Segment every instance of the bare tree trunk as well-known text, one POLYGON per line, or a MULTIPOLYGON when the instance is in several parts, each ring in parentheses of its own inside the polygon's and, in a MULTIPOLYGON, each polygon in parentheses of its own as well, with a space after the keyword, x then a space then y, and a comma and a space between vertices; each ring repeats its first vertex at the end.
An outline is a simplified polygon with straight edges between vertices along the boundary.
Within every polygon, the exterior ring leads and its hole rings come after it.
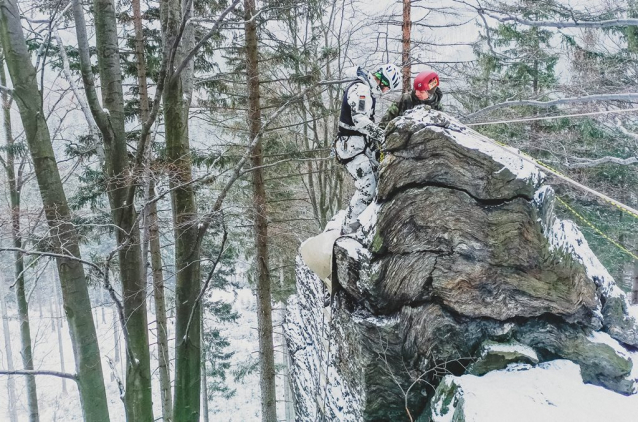
MULTIPOLYGON (((261 139, 253 150, 252 162, 253 190, 253 216, 255 231, 257 283, 258 327, 259 336, 261 404, 262 412, 262 422, 277 422, 275 376, 270 278, 268 263, 268 242, 266 197, 262 166, 263 162, 263 156, 261 139)), ((244 0, 247 84, 248 88, 248 113, 249 139, 253 139, 259 135, 261 128, 261 119, 259 81, 257 25, 254 16, 256 11, 255 0, 244 0)))
POLYGON ((68 255, 72 258, 57 258, 57 264, 59 269, 65 308, 74 349, 79 390, 85 422, 109 422, 108 409, 96 332, 92 316, 85 274, 82 264, 76 259, 81 257, 78 238, 75 228, 71 222, 71 216, 54 154, 36 79, 36 75, 21 27, 20 13, 15 0, 4 0, 0 9, 0 36, 14 88, 16 102, 19 108, 50 232, 52 249, 61 255, 68 255))
POLYGON ((407 93, 411 91, 411 66, 410 62, 411 56, 411 0, 403 0, 403 4, 402 43, 402 55, 403 93, 407 93))
MULTIPOLYGON (((61 323, 63 318, 60 304, 61 302, 61 296, 60 291, 58 287, 57 279, 56 275, 57 273, 55 268, 51 268, 52 279, 55 294, 56 310, 56 318, 60 323, 57 330, 58 344, 59 355, 60 361, 60 371, 65 374, 65 365, 64 348, 62 336, 62 325, 61 323)), ((66 378, 61 377, 62 385, 62 389, 63 393, 67 394, 66 378)))
POLYGON ((100 300, 101 314, 102 324, 107 324, 106 317, 106 303, 107 305, 106 290, 104 289, 100 289, 101 295, 100 300))
POLYGON ((105 172, 107 176, 107 188, 113 222, 118 228, 116 232, 119 266, 122 287, 124 322, 128 333, 126 337, 126 391, 124 399, 128 421, 153 422, 151 379, 146 302, 146 282, 143 278, 140 233, 134 202, 129 196, 133 191, 136 182, 130 173, 124 119, 124 106, 117 22, 113 0, 94 0, 93 4, 98 64, 100 75, 102 102, 108 113, 101 107, 95 89, 89 54, 89 47, 82 7, 79 0, 73 0, 82 75, 88 103, 105 143, 105 172))
MULTIPOLYGON (((160 378, 160 389, 162 405, 163 420, 166 422, 172 422, 172 405, 170 371, 170 359, 168 343, 167 321, 161 251, 156 202, 152 202, 149 207, 149 237, 153 283, 153 293, 155 308, 157 332, 158 354, 158 367, 160 378)), ((151 197, 155 197, 155 186, 151 179, 150 194, 151 197)))
MULTIPOLYGON (((202 382, 202 402, 203 422, 209 422, 208 394, 207 389, 206 359, 207 359, 206 351, 204 347, 202 347, 201 363, 201 367, 202 375, 201 374, 202 382)), ((204 320, 203 315, 201 319, 201 324, 200 331, 203 337, 204 329, 204 320)), ((203 345, 203 338, 202 343, 203 345)))
POLYGON ((120 334, 119 329, 120 329, 117 312, 114 304, 113 315, 113 322, 114 344, 115 349, 114 354, 114 362, 118 363, 121 361, 120 350, 121 349, 120 342, 120 334))
MULTIPOLYGON (((201 369, 201 338, 200 329, 201 307, 197 300, 201 287, 199 258, 200 250, 198 235, 197 208, 193 186, 189 183, 192 179, 192 167, 188 134, 187 99, 184 98, 183 79, 175 73, 177 63, 168 63, 164 94, 164 117, 166 132, 166 153, 172 170, 169 181, 172 202, 175 246, 175 264, 176 278, 175 301, 176 318, 175 327, 175 368, 173 417, 176 422, 198 422, 200 413, 201 369)), ((165 51, 164 60, 172 56, 171 50, 179 34, 182 17, 181 2, 166 0, 162 0, 160 7, 165 51)))
MULTIPOLYGON (((10 333, 8 314, 5 298, 5 282, 4 277, 0 272, 0 313, 2 318, 2 322, 5 346, 5 356, 7 368, 8 371, 14 371, 10 333)), ((12 422, 18 422, 16 406, 17 401, 16 398, 15 379, 9 375, 7 380, 9 421, 12 422)), ((0 65, 4 66, 1 60, 0 65)))
MULTIPOLYGON (((6 91, 2 92, 4 130, 6 139, 6 160, 4 160, 4 166, 9 186, 11 210, 12 233, 13 247, 22 249, 21 227, 20 222, 21 211, 20 207, 21 193, 21 181, 16 177, 15 168, 14 140, 12 134, 9 98, 6 91)), ((24 272, 24 258, 22 253, 16 251, 15 255, 14 268, 16 280, 15 289, 20 324, 21 344, 21 354, 24 370, 34 370, 33 363, 28 303, 26 296, 24 272)), ((37 397, 37 392, 35 375, 26 376, 28 409, 30 422, 39 422, 39 415, 37 397)), ((0 84, 6 87, 7 81, 4 66, 4 60, 0 60, 0 84)), ((40 304, 40 318, 42 318, 42 309, 40 304)))
POLYGON ((55 314, 53 306, 53 295, 49 294, 47 296, 49 315, 49 319, 51 324, 51 328, 52 332, 56 332, 56 321, 54 317, 55 314))

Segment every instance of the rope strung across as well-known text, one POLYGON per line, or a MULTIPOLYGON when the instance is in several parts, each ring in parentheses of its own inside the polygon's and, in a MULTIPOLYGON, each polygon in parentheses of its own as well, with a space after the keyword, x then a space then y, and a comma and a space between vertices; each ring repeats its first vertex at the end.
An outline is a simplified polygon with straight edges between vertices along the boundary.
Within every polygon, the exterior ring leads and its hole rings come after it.
MULTIPOLYGON (((485 136, 481 135, 484 140, 525 161, 547 172, 571 185, 591 194, 620 210, 620 211, 638 219, 638 211, 603 194, 577 182, 541 161, 534 158, 518 150, 518 152, 512 150, 512 148, 502 143, 485 136)), ((611 238, 571 207, 563 200, 557 196, 558 201, 593 230, 618 248, 622 251, 638 261, 638 256, 611 238)), ((517 121, 543 120, 548 118, 533 118, 531 119, 520 119, 517 121)), ((623 111, 638 111, 638 108, 634 109, 628 109, 623 111)), ((492 122, 493 124, 500 123, 507 123, 506 122, 492 122)), ((591 115, 591 113, 580 114, 583 115, 591 115)), ((559 116, 555 116, 552 118, 559 118, 559 116)), ((581 115, 571 115, 575 117, 581 115)))
POLYGON ((638 219, 638 210, 613 199, 572 179, 556 170, 544 163, 520 151, 513 151, 511 147, 482 135, 480 135, 483 140, 496 146, 511 154, 515 155, 527 162, 540 168, 571 185, 591 194, 614 206, 623 212, 637 219, 638 219))
POLYGON ((569 205, 562 199, 556 195, 556 199, 566 208, 602 237, 614 245, 623 252, 631 257, 638 262, 638 256, 627 249, 619 243, 608 236, 569 205))
POLYGON ((552 116, 522 118, 518 119, 506 120, 492 121, 464 124, 468 127, 499 124, 514 123, 535 121, 546 120, 553 120, 565 118, 580 117, 594 116, 598 115, 613 114, 620 114, 634 112, 638 112, 638 107, 634 108, 614 110, 607 110, 603 111, 572 114, 552 116))

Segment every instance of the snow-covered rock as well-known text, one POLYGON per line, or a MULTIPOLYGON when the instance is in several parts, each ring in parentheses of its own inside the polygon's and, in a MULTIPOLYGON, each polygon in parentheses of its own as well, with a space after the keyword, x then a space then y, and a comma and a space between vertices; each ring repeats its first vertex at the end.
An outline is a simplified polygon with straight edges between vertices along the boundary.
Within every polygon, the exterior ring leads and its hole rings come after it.
POLYGON ((446 376, 439 385, 433 399, 428 414, 432 422, 451 422, 455 421, 474 422, 598 422, 602 421, 627 422, 635 420, 638 407, 638 395, 627 398, 600 387, 583 384, 578 365, 566 360, 556 360, 533 367, 529 365, 513 365, 504 370, 491 372, 481 377, 472 375, 454 376, 446 376))
POLYGON ((386 157, 381 165, 377 199, 361 217, 362 227, 358 233, 335 241, 333 283, 339 286, 333 297, 331 322, 325 323, 322 283, 298 261, 298 295, 292 301, 285 328, 292 357, 298 421, 311 421, 324 412, 328 420, 351 421, 410 420, 408 416, 426 416, 433 389, 445 375, 469 375, 468 368, 486 376, 512 362, 531 364, 564 358, 581 366, 577 379, 628 395, 635 391, 635 358, 625 346, 636 345, 638 327, 623 294, 590 249, 575 223, 558 219, 553 211, 554 195, 551 188, 543 185, 544 175, 512 150, 501 146, 452 119, 449 127, 441 127, 441 113, 417 108, 391 123, 386 130, 386 157), (322 366, 328 370, 328 382, 322 387, 322 366))

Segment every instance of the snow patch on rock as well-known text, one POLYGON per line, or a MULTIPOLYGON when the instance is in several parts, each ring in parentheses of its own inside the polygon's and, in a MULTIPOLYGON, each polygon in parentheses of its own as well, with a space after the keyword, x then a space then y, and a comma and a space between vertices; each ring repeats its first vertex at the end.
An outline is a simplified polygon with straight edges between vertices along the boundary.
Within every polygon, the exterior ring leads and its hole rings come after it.
POLYGON ((512 353, 522 355, 528 357, 531 361, 535 362, 539 361, 537 354, 534 349, 528 346, 521 344, 497 343, 489 343, 483 348, 482 353, 482 357, 486 356, 489 352, 504 353, 512 353))
POLYGON ((298 294, 291 296, 288 302, 284 331, 291 360, 291 379, 294 386, 296 417, 296 421, 314 421, 320 418, 320 409, 325 402, 327 420, 352 421, 360 421, 360 416, 357 412, 361 407, 361 395, 353 391, 344 381, 336 366, 335 358, 338 354, 339 345, 335 338, 335 329, 330 320, 324 313, 324 283, 304 263, 298 255, 296 265, 298 294), (323 382, 327 373, 328 383, 323 382))
POLYGON ((595 331, 591 333, 588 337, 589 340, 596 343, 604 344, 610 347, 620 356, 624 358, 630 358, 628 351, 616 340, 612 338, 609 334, 602 332, 595 331))
POLYGON ((450 422, 454 420, 463 420, 467 422, 597 422, 605 420, 618 422, 635 420, 635 412, 638 407, 638 395, 627 397, 596 386, 582 383, 579 365, 567 360, 556 360, 533 367, 526 365, 511 365, 505 370, 491 372, 481 377, 466 374, 460 377, 446 376, 437 391, 432 407, 433 422, 450 422), (450 394, 440 394, 446 391, 450 394))
POLYGON ((500 171, 506 168, 514 174, 518 179, 527 180, 535 186, 540 185, 546 176, 539 170, 537 166, 525 160, 520 157, 521 151, 515 148, 497 145, 494 141, 463 125, 457 120, 447 115, 444 117, 451 122, 448 128, 440 127, 441 114, 433 110, 429 110, 424 107, 416 107, 406 113, 397 124, 407 118, 420 121, 426 125, 430 129, 436 131, 444 132, 459 144, 469 149, 477 150, 493 159, 504 166, 500 171))
MULTIPOLYGON (((613 278, 592 251, 589 246, 587 241, 580 230, 572 221, 560 219, 552 215, 548 222, 543 219, 540 220, 545 237, 549 240, 551 250, 561 250, 569 254, 584 265, 587 275, 599 288, 602 294, 606 297, 615 297, 624 296, 624 294, 617 286, 613 278)), ((534 202, 539 210, 548 205, 545 201, 553 201, 555 195, 551 186, 543 186, 535 192, 534 202)), ((548 213, 553 215, 553 209, 548 213)))

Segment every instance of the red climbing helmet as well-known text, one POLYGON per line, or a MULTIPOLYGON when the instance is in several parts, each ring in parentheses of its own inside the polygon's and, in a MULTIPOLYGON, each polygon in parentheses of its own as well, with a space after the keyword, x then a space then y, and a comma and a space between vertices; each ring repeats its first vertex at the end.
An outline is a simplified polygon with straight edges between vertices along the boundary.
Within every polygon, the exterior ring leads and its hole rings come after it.
POLYGON ((439 84, 439 77, 437 73, 433 71, 425 71, 419 73, 414 80, 414 89, 417 91, 430 91, 436 88, 439 84))

